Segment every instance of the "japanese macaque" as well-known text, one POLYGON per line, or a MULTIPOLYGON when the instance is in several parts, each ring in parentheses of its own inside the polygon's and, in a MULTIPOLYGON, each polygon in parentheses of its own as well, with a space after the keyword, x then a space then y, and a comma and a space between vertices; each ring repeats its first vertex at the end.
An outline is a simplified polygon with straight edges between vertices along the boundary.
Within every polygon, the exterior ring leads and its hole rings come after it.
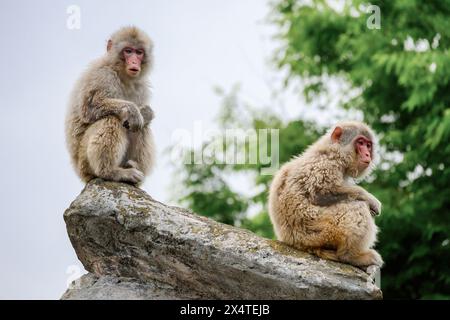
POLYGON ((376 241, 377 228, 372 217, 381 213, 381 202, 362 188, 354 184, 354 178, 360 178, 368 175, 374 166, 374 157, 377 146, 374 133, 367 125, 354 121, 339 123, 312 145, 301 155, 282 166, 275 176, 270 187, 269 202, 269 213, 278 239, 296 248, 310 252, 322 258, 348 263, 363 268, 373 265, 382 266, 383 261, 380 255, 372 248, 376 241))
POLYGON ((72 93, 66 120, 66 138, 73 164, 80 178, 86 182, 96 177, 108 180, 132 183, 138 185, 142 183, 145 176, 149 174, 154 162, 155 151, 152 134, 149 125, 153 117, 153 111, 148 104, 150 93, 147 77, 152 65, 152 41, 144 32, 135 27, 125 27, 114 33, 108 41, 105 55, 91 64, 78 81, 72 93))

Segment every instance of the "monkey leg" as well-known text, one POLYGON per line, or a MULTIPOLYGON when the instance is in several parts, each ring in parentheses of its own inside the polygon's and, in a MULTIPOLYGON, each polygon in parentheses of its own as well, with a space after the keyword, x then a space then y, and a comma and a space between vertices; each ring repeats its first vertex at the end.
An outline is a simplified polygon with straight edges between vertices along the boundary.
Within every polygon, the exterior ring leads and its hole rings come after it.
POLYGON ((316 212, 315 218, 314 215, 302 220, 302 228, 298 228, 302 230, 300 237, 298 236, 299 241, 297 247, 302 250, 312 253, 321 258, 336 261, 340 261, 336 251, 337 248, 336 243, 336 227, 335 227, 333 214, 330 210, 325 214, 319 211, 316 212))
POLYGON ((369 207, 366 202, 360 201, 354 201, 356 202, 344 203, 336 205, 334 209, 336 217, 333 221, 335 229, 335 234, 336 256, 339 261, 349 263, 356 266, 363 267, 374 265, 382 266, 383 262, 382 258, 375 250, 371 249, 376 240, 377 228, 371 215, 369 207))
POLYGON ((344 262, 360 267, 365 267, 371 265, 376 265, 381 266, 383 262, 379 254, 375 250, 371 249, 375 242, 376 238, 377 228, 370 214, 370 210, 366 202, 359 201, 340 203, 329 207, 313 221, 304 229, 309 230, 301 241, 308 251, 322 258, 330 260, 344 262))
POLYGON ((329 260, 347 263, 351 264, 358 267, 366 267, 371 265, 375 265, 382 266, 383 262, 381 257, 375 250, 371 249, 362 250, 349 241, 343 245, 338 246, 338 250, 332 250, 320 248, 310 248, 308 251, 316 255, 321 258, 329 260))
POLYGON ((341 261, 334 250, 325 249, 321 248, 309 248, 311 249, 307 250, 308 252, 312 253, 320 258, 335 261, 341 261))
POLYGON ((128 132, 129 144, 126 155, 125 160, 126 165, 133 167, 141 171, 144 175, 148 175, 153 167, 155 154, 155 149, 152 134, 149 127, 147 127, 142 130, 135 132, 128 132))
POLYGON ((121 120, 111 116, 99 120, 90 126, 86 133, 86 159, 89 165, 92 175, 107 180, 134 183, 139 183, 143 180, 144 176, 142 172, 135 167, 125 168, 121 166, 125 157, 129 143, 127 131, 122 125, 121 120))

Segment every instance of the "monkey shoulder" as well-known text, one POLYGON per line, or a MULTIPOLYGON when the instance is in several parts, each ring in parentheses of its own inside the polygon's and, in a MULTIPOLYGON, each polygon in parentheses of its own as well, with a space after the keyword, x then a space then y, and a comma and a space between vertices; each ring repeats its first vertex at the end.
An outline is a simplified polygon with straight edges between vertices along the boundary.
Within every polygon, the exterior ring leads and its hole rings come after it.
POLYGON ((315 157, 307 157, 304 159, 297 159, 293 177, 297 187, 307 196, 318 193, 325 193, 336 185, 341 183, 343 175, 338 164, 327 156, 321 155, 315 157))
POLYGON ((305 171, 303 167, 296 158, 285 164, 281 167, 277 175, 278 184, 279 192, 281 192, 288 196, 291 194, 297 197, 305 193, 304 186, 307 179, 307 175, 305 175, 305 171))
POLYGON ((114 71, 111 67, 105 66, 101 68, 100 67, 98 74, 98 79, 97 79, 104 89, 114 87, 112 88, 118 89, 122 87, 120 78, 115 70, 114 71))
POLYGON ((84 86, 80 89, 89 95, 93 91, 99 91, 105 94, 110 95, 114 95, 121 92, 121 82, 119 77, 116 71, 111 67, 107 65, 103 65, 99 63, 95 63, 90 65, 88 69, 85 73, 81 78, 80 82, 84 86))

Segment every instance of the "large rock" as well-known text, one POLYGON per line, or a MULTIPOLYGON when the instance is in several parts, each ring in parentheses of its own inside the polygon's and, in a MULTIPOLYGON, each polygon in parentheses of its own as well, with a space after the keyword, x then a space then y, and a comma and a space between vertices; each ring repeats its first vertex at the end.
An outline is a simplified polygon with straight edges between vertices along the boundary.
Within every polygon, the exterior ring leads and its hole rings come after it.
POLYGON ((64 217, 70 239, 79 259, 91 274, 83 276, 74 289, 70 289, 63 295, 63 299, 298 299, 380 299, 383 295, 373 282, 373 277, 361 270, 348 265, 327 261, 296 250, 279 242, 262 238, 248 231, 222 224, 180 208, 168 206, 154 200, 141 189, 125 184, 104 181, 97 179, 90 182, 66 211, 64 217))

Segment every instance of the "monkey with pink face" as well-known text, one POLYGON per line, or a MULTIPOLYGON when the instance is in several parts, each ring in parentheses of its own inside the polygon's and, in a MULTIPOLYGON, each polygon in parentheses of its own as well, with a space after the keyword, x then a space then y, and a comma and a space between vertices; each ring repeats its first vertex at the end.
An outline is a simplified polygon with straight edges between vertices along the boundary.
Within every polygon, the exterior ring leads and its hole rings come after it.
POLYGON ((269 213, 278 239, 299 249, 311 252, 322 258, 348 263, 360 267, 365 267, 373 265, 382 266, 383 261, 380 255, 372 248, 376 241, 377 228, 372 217, 381 213, 381 202, 363 188, 356 185, 353 180, 364 176, 370 173, 374 166, 375 150, 377 146, 373 131, 364 123, 349 121, 338 124, 311 146, 301 155, 282 166, 272 181, 269 196, 269 213))
POLYGON ((153 117, 153 111, 148 104, 150 94, 148 79, 148 74, 151 68, 153 59, 152 54, 153 44, 149 37, 142 31, 135 27, 125 27, 114 33, 108 41, 105 55, 91 64, 78 81, 72 93, 66 119, 66 138, 73 165, 81 179, 86 182, 96 177, 108 180, 126 182, 139 185, 150 171, 154 164, 155 150, 152 134, 149 124, 153 117))

